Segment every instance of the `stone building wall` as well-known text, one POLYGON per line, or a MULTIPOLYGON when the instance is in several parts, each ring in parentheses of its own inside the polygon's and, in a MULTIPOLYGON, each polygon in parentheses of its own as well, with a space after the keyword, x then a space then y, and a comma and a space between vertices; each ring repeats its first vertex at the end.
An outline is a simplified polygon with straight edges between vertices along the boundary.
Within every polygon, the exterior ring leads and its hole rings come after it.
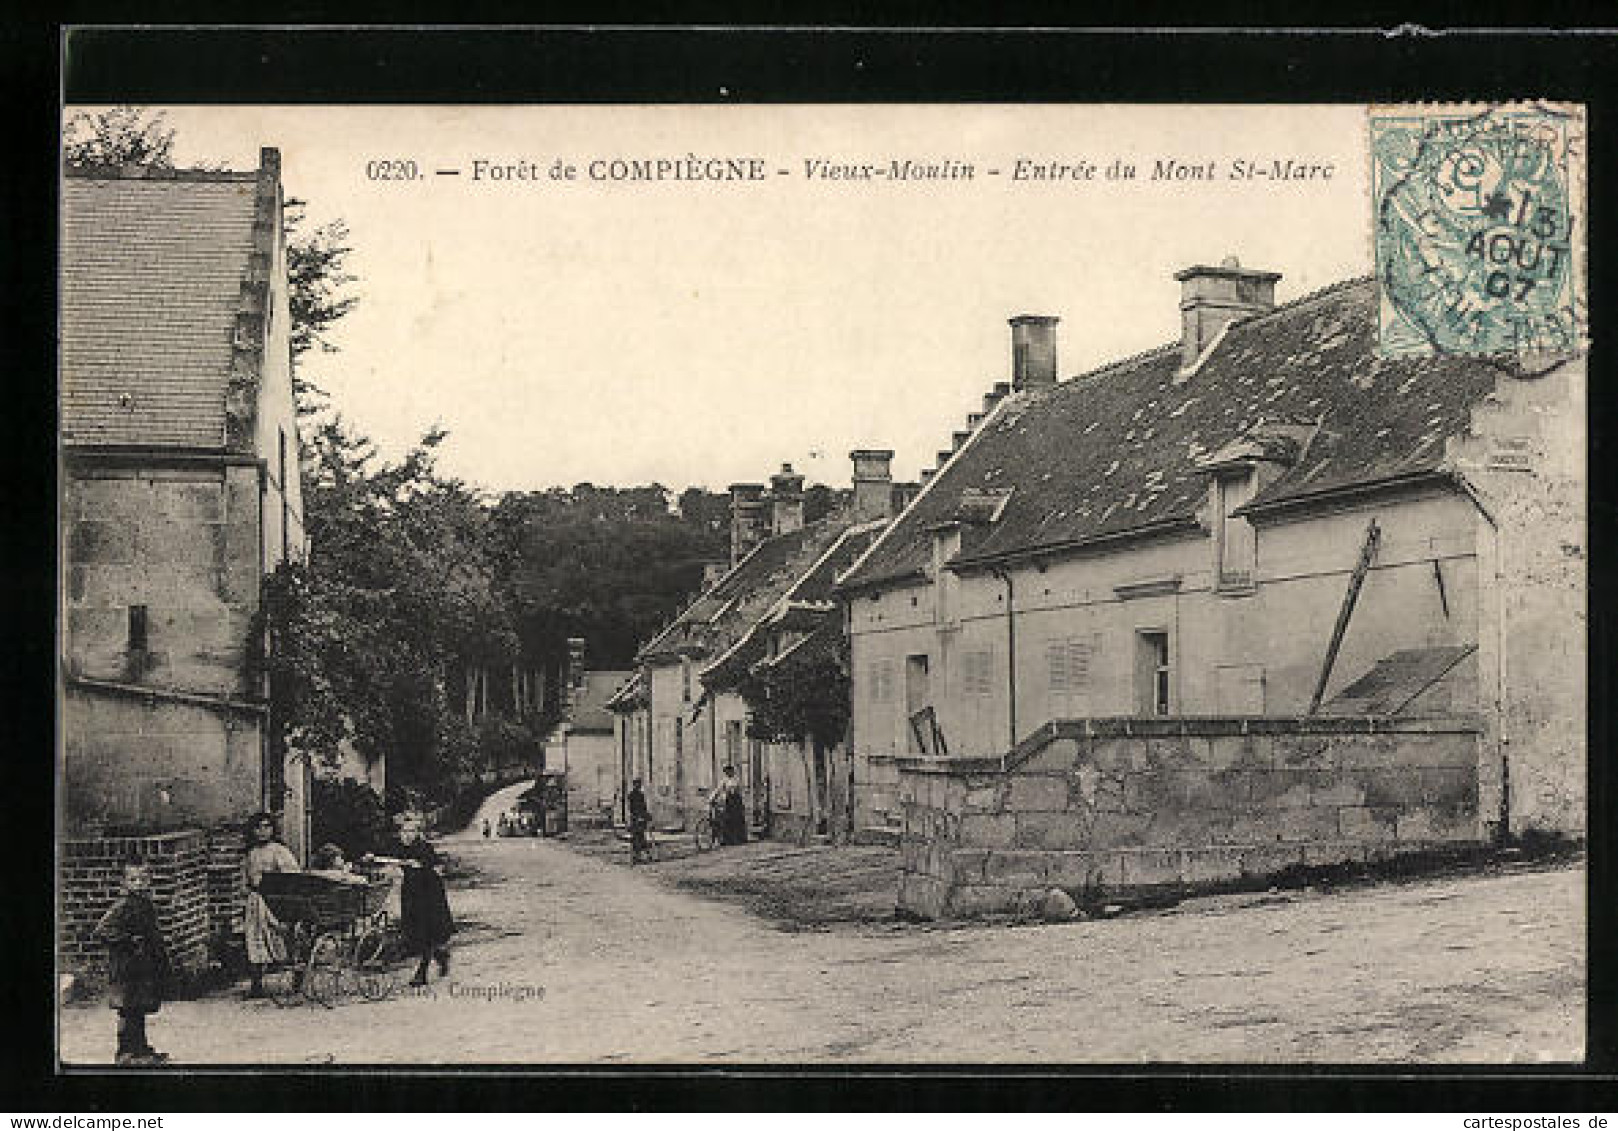
POLYGON ((182 980, 200 976, 209 966, 209 881, 207 840, 202 832, 190 830, 140 837, 109 837, 70 839, 62 844, 58 918, 59 952, 62 968, 100 982, 106 977, 106 948, 93 938, 93 929, 121 892, 124 866, 133 863, 145 863, 152 872, 152 895, 173 967, 182 980))
POLYGON ((1083 898, 1271 876, 1293 866, 1333 864, 1486 839, 1486 826, 1478 811, 1479 729, 1473 718, 1229 718, 1121 719, 1062 721, 1045 726, 1007 758, 906 759, 900 762, 900 795, 904 812, 899 907, 924 917, 961 917, 1026 909, 1053 887, 1083 898))
POLYGON ((62 708, 68 833, 129 832, 202 826, 244 817, 264 803, 262 713, 252 705, 248 653, 261 582, 258 471, 251 465, 190 468, 134 467, 90 462, 73 465, 65 482, 63 521, 65 540, 64 670, 69 684, 62 708))

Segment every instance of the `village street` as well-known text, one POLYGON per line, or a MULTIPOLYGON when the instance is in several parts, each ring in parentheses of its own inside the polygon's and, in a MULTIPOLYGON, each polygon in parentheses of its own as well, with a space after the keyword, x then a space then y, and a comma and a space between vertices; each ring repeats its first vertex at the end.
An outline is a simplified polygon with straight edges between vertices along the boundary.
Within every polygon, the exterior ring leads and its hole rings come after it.
MULTIPOLYGON (((451 975, 418 995, 284 1009, 227 995, 169 1003, 152 1021, 153 1040, 181 1065, 222 1063, 895 1062, 1505 1062, 1569 1061, 1583 1056, 1583 868, 1390 884, 1332 894, 1276 893, 1203 899, 1171 912, 1047 926, 930 926, 880 922, 787 932, 737 907, 674 890, 656 876, 666 865, 635 869, 549 841, 458 835, 443 844, 475 878, 450 888, 462 929, 451 975)), ((66 1064, 102 1064, 110 1056, 113 1017, 102 1004, 64 1008, 60 1048, 66 1064)))

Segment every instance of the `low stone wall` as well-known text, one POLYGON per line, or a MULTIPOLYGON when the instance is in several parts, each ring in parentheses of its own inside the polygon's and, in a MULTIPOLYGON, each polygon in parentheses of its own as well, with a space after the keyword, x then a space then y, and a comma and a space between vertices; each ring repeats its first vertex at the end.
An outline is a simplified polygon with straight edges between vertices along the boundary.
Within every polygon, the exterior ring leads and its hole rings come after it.
POLYGON ((152 895, 173 967, 181 979, 198 977, 209 966, 209 875, 207 838, 202 831, 190 830, 138 837, 107 837, 72 839, 63 842, 59 896, 59 953, 63 971, 85 976, 97 984, 105 979, 106 949, 93 938, 94 927, 121 892, 123 867, 131 863, 145 863, 151 870, 152 895))
POLYGON ((1479 728, 1472 718, 1256 718, 1098 719, 1051 722, 1004 758, 910 758, 900 762, 900 796, 904 812, 898 906, 909 913, 935 919, 1027 910, 1056 887, 1083 901, 1168 887, 1193 887, 1273 875, 1294 866, 1334 864, 1484 840, 1488 831, 1478 811, 1479 728))
POLYGON ((853 836, 857 842, 874 840, 901 819, 899 756, 888 754, 866 754, 855 759, 854 807, 853 836))

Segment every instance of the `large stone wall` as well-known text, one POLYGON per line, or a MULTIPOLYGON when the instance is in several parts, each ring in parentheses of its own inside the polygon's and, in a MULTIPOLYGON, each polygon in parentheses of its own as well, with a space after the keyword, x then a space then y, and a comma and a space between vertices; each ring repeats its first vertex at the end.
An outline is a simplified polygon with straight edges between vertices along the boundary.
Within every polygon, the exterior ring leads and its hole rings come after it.
POLYGON ((1293 866, 1333 864, 1486 839, 1488 829, 1478 808, 1479 731, 1475 719, 1255 718, 1097 719, 1049 723, 1006 758, 910 758, 900 762, 900 796, 904 811, 899 907, 930 919, 1025 910, 1055 887, 1084 900, 1167 887, 1190 887, 1273 875, 1293 866))
POLYGON ((256 467, 132 467, 80 460, 71 467, 64 494, 65 574, 64 669, 69 681, 62 714, 68 832, 170 830, 240 818, 262 805, 262 712, 252 708, 248 650, 260 587, 259 487, 256 467), (131 607, 146 608, 146 640, 132 640, 131 607))

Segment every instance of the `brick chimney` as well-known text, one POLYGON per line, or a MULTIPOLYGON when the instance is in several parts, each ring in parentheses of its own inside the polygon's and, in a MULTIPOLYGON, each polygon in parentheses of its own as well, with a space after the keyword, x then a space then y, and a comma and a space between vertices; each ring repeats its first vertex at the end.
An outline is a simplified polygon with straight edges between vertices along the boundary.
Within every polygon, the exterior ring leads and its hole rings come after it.
POLYGON ((764 485, 755 483, 736 483, 729 486, 731 501, 731 551, 730 564, 734 565, 747 555, 766 535, 765 504, 763 500, 764 485))
POLYGON ((1059 319, 1053 316, 1019 315, 1008 320, 1012 331, 1012 388, 1017 391, 1049 387, 1057 382, 1057 362, 1055 328, 1059 319))
POLYGON ((894 486, 891 470, 892 450, 859 449, 849 453, 853 464, 853 512, 855 522, 863 522, 890 517, 895 511, 894 486))
POLYGON ((773 534, 780 535, 800 529, 804 526, 804 500, 803 496, 804 476, 795 472, 789 463, 784 463, 781 468, 770 480, 771 528, 773 534))
POLYGON ((580 637, 568 637, 567 642, 568 651, 567 696, 566 701, 569 715, 578 702, 585 684, 585 639, 580 637))
POLYGON ((1182 371, 1192 367, 1224 327, 1233 322, 1273 308, 1275 284, 1282 277, 1279 273, 1244 269, 1236 256, 1229 256, 1217 267, 1199 265, 1186 268, 1173 277, 1182 284, 1180 307, 1182 315, 1182 371))

